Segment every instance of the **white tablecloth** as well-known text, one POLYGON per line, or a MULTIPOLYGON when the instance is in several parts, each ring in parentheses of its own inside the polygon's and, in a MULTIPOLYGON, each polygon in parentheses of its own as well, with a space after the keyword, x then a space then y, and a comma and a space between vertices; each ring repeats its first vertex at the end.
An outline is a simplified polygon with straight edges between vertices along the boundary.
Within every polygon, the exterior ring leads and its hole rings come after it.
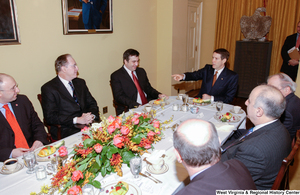
MULTIPOLYGON (((154 145, 155 150, 165 150, 166 157, 164 159, 169 168, 166 173, 158 175, 152 175, 163 182, 162 184, 155 184, 151 179, 143 178, 138 182, 132 180, 132 175, 127 165, 123 165, 122 169, 123 171, 123 177, 120 177, 115 174, 109 175, 104 178, 100 175, 95 179, 100 181, 103 186, 113 181, 120 181, 120 180, 132 182, 139 186, 143 195, 165 195, 172 194, 180 185, 185 178, 180 177, 178 174, 179 167, 173 151, 173 132, 172 128, 167 128, 164 132, 164 137, 161 141, 154 145)), ((25 165, 23 169, 15 173, 8 175, 0 174, 0 194, 8 194, 19 195, 29 194, 32 192, 39 192, 42 185, 46 184, 50 185, 51 181, 51 176, 47 175, 47 179, 40 181, 36 180, 35 174, 26 174, 27 167, 26 169, 25 165)), ((198 118, 205 120, 210 121, 218 127, 224 124, 222 124, 214 118, 216 111, 215 107, 211 105, 203 106, 199 106, 200 110, 198 114, 192 114, 191 112, 175 111, 172 110, 172 104, 176 103, 180 105, 183 103, 175 97, 170 97, 169 102, 163 109, 159 106, 155 107, 156 111, 156 117, 162 121, 168 120, 173 116, 173 121, 165 127, 171 127, 175 124, 179 124, 187 119, 198 118)), ((80 132, 64 139, 66 145, 70 153, 73 145, 80 143, 82 133, 80 132)), ((246 115, 243 110, 243 113, 238 115, 242 118, 239 122, 232 124, 236 130, 238 127, 245 128, 245 119, 246 115)), ((232 132, 228 131, 218 130, 218 133, 222 141, 226 140, 227 138, 232 132)), ((222 113, 224 113, 231 110, 234 106, 225 104, 222 113)), ((143 112, 144 107, 140 107, 136 109, 130 110, 130 112, 143 112)), ((143 173, 146 169, 146 162, 143 160, 143 173)), ((39 162, 39 165, 43 165, 47 166, 47 162, 39 162)), ((23 163, 22 159, 19 157, 19 162, 23 163)), ((4 163, 0 163, 1 168, 4 163)))

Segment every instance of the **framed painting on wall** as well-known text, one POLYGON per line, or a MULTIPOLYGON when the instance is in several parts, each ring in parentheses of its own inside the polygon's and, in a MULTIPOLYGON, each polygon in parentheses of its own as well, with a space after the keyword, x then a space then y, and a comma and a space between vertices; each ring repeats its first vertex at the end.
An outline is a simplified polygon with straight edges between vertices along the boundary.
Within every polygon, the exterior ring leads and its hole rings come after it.
POLYGON ((19 30, 18 26, 17 17, 17 13, 15 4, 15 0, 0 0, 0 45, 16 44, 20 44, 19 30))
POLYGON ((80 34, 101 33, 113 33, 113 27, 112 4, 112 0, 62 0, 63 22, 63 26, 64 34, 80 34))

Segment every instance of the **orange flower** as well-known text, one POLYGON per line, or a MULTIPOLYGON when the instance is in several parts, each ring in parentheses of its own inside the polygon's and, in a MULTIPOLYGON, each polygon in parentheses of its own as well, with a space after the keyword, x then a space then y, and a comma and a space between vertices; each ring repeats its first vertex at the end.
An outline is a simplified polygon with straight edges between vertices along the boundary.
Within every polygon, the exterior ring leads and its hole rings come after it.
POLYGON ((74 149, 77 153, 78 154, 79 154, 84 158, 93 151, 93 148, 89 148, 85 149, 80 148, 78 149, 74 149))
POLYGON ((115 166, 121 163, 122 162, 121 158, 122 159, 121 155, 117 153, 115 154, 113 154, 111 159, 110 160, 110 164, 113 166, 115 166))

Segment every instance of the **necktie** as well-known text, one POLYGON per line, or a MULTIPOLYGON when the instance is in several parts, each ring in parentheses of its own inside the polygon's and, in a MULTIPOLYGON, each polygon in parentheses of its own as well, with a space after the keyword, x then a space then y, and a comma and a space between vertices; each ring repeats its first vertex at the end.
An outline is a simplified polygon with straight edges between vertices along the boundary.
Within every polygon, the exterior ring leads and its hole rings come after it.
POLYGON ((138 80, 132 70, 132 75, 134 83, 137 89, 142 101, 142 105, 146 104, 147 102, 148 104, 147 98, 146 98, 144 93, 140 86, 139 82, 138 81, 138 80))
POLYGON ((69 83, 70 87, 71 86, 73 93, 73 98, 77 104, 78 106, 79 104, 74 88, 74 87, 71 81, 69 83))
POLYGON ((14 115, 9 108, 7 104, 6 104, 2 107, 7 111, 5 112, 6 118, 6 119, 10 125, 13 131, 14 131, 15 137, 15 146, 18 148, 24 148, 29 149, 29 147, 24 135, 14 115))
POLYGON ((247 133, 240 138, 239 137, 238 141, 236 141, 235 141, 229 145, 224 149, 223 148, 222 153, 223 153, 229 148, 237 143, 243 139, 247 136, 251 134, 253 132, 253 128, 250 128, 247 133))
POLYGON ((214 86, 215 82, 216 82, 217 78, 218 71, 216 71, 214 75, 213 80, 212 86, 214 86))
POLYGON ((299 48, 300 44, 300 36, 299 34, 296 44, 296 48, 299 48))

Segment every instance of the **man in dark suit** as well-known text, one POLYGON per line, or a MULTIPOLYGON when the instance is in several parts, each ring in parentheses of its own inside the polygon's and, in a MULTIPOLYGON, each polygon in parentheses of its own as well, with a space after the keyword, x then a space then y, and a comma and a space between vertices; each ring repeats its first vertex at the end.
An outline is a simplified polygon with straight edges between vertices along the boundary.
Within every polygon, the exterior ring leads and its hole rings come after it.
POLYGON ((287 74, 289 76, 290 76, 293 81, 295 81, 297 77, 299 63, 299 59, 291 59, 287 51, 294 47, 298 46, 298 50, 299 48, 299 43, 297 44, 298 39, 300 32, 300 20, 297 25, 297 33, 291 35, 287 37, 281 50, 281 54, 283 61, 283 63, 280 71, 287 74))
MULTIPOLYGON (((61 135, 62 138, 66 137, 80 131, 80 130, 73 125, 78 124, 88 124, 94 122, 92 120, 99 121, 99 109, 96 101, 91 94, 84 80, 77 77, 78 72, 78 68, 75 61, 70 54, 66 54, 59 56, 55 62, 55 67, 57 75, 55 78, 45 84, 41 87, 42 105, 44 117, 49 125, 57 124, 61 126, 62 130, 61 135)), ((51 126, 51 135, 54 140, 57 140, 57 129, 55 126, 51 126)))
POLYGON ((231 142, 228 142, 222 146, 222 152, 221 160, 224 162, 231 159, 236 159, 241 161, 248 169, 256 185, 257 189, 262 190, 271 189, 281 165, 283 159, 288 156, 291 149, 291 142, 289 133, 279 119, 285 108, 285 99, 282 95, 279 90, 272 86, 266 85, 260 85, 253 89, 249 96, 249 97, 245 104, 247 105, 247 116, 255 126, 247 131, 241 136, 231 142))
POLYGON ((289 132, 291 137, 291 141, 295 136, 297 130, 300 129, 300 115, 299 111, 300 105, 300 98, 295 95, 294 93, 296 89, 297 85, 289 76, 283 73, 278 73, 280 74, 273 75, 268 78, 268 85, 271 85, 277 88, 282 94, 285 97, 286 101, 286 108, 284 112, 281 116, 280 119, 283 124, 289 132))
POLYGON ((181 195, 216 194, 216 190, 247 190, 256 189, 250 174, 244 164, 237 160, 230 160, 226 162, 220 162, 221 155, 219 138, 216 129, 212 123, 197 119, 191 119, 182 123, 174 133, 173 137, 173 141, 176 157, 178 162, 183 164, 189 174, 191 182, 184 188, 179 191, 176 195, 181 195))
POLYGON ((0 161, 4 161, 9 158, 21 156, 28 151, 32 151, 40 147, 44 144, 48 144, 46 131, 45 131, 43 123, 40 120, 31 103, 28 98, 24 95, 17 95, 20 91, 17 84, 14 79, 10 76, 6 74, 0 73, 0 112, 1 110, 0 119, 0 161), (13 117, 14 122, 12 122, 9 117, 13 117))
POLYGON ((78 1, 82 2, 82 17, 84 25, 86 29, 100 29, 100 25, 102 21, 102 17, 105 10, 107 6, 107 0, 80 0, 78 1))
POLYGON ((187 72, 183 74, 175 74, 171 76, 177 81, 193 81, 202 80, 201 90, 197 96, 203 99, 211 99, 211 101, 222 101, 225 103, 231 103, 236 95, 238 83, 238 75, 234 72, 225 67, 225 65, 229 57, 229 52, 225 49, 220 49, 214 50, 212 60, 212 65, 207 65, 203 68, 197 71, 191 72, 187 72))
MULTIPOLYGON (((139 68, 139 52, 133 49, 129 49, 124 52, 123 56, 123 60, 124 64, 122 67, 111 74, 111 81, 110 81, 112 89, 114 99, 117 103, 125 105, 130 109, 144 104, 151 100, 159 98, 164 98, 162 97, 168 98, 168 96, 162 94, 152 87, 148 79, 146 72, 143 68, 139 68), (137 88, 140 87, 141 91, 137 88), (134 80, 136 78, 137 83, 134 80), (139 86, 137 87, 138 82, 139 86)), ((117 108, 117 115, 121 114, 126 108, 120 104, 117 108)))

